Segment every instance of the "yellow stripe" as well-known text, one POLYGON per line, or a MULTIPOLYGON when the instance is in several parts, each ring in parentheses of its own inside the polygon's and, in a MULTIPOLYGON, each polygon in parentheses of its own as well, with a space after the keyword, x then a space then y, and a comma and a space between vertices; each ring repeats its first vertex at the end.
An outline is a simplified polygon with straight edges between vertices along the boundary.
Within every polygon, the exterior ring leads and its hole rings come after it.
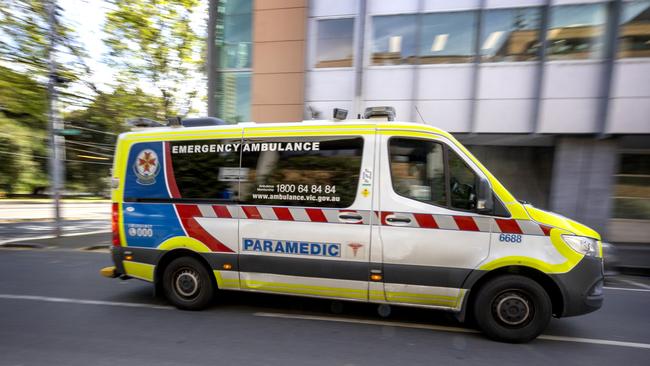
POLYGON ((150 264, 128 261, 123 261, 124 268, 127 275, 140 279, 148 281, 153 282, 154 276, 154 272, 155 266, 150 264))
POLYGON ((405 303, 434 305, 441 306, 457 307, 460 300, 464 294, 464 290, 460 292, 459 296, 452 296, 403 292, 387 292, 385 298, 382 291, 376 290, 356 289, 307 285, 271 282, 254 280, 242 280, 242 289, 254 290, 283 293, 299 294, 332 297, 347 298, 361 300, 367 300, 384 301, 386 300, 405 303))
POLYGON ((157 247, 157 249, 164 250, 171 250, 181 248, 189 249, 199 253, 208 253, 212 252, 207 246, 200 241, 196 239, 184 236, 178 236, 166 240, 157 247))
POLYGON ((242 280, 242 289, 255 290, 282 293, 286 293, 310 295, 332 297, 336 297, 363 300, 367 300, 367 290, 342 288, 319 286, 315 286, 295 284, 248 280, 242 280))
POLYGON ((375 130, 371 130, 366 130, 338 131, 290 131, 268 132, 260 132, 246 131, 245 138, 256 137, 294 137, 317 136, 339 136, 343 135, 346 136, 365 135, 374 134, 375 130))
POLYGON ((569 233, 570 232, 557 228, 552 228, 550 234, 550 240, 552 244, 559 253, 566 258, 565 262, 557 264, 552 264, 536 258, 521 256, 508 256, 497 259, 480 266, 480 270, 491 270, 507 266, 515 265, 520 266, 525 266, 537 269, 545 273, 551 274, 568 272, 574 268, 584 256, 572 250, 562 239, 560 235, 569 233))
POLYGON ((221 271, 216 270, 212 270, 215 276, 217 282, 218 288, 223 289, 238 289, 239 287, 239 280, 237 279, 224 279, 222 275, 221 276, 221 271))

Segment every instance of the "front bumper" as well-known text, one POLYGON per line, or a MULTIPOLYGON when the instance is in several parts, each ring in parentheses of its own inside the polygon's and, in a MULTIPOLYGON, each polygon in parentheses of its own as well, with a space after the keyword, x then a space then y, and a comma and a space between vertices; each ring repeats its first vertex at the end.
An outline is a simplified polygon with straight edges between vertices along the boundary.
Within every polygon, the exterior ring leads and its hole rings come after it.
POLYGON ((572 270, 563 274, 550 275, 559 286, 563 299, 563 308, 562 313, 558 316, 565 317, 579 315, 589 313, 598 310, 602 305, 604 298, 602 290, 604 279, 602 258, 598 258, 585 256, 572 270))

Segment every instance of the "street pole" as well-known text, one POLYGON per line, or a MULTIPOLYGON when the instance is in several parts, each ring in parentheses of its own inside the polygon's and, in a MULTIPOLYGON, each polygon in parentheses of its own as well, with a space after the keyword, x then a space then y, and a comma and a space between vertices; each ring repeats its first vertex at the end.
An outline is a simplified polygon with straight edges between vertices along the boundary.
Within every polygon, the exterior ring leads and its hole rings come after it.
POLYGON ((60 204, 62 172, 62 156, 63 136, 56 135, 56 132, 62 129, 61 121, 58 117, 56 88, 57 78, 57 68, 55 55, 57 39, 56 26, 56 0, 47 1, 49 48, 48 46, 49 71, 47 87, 48 97, 48 129, 50 140, 50 149, 51 149, 49 162, 51 189, 53 198, 55 222, 54 233, 56 237, 61 237, 61 211, 60 204))

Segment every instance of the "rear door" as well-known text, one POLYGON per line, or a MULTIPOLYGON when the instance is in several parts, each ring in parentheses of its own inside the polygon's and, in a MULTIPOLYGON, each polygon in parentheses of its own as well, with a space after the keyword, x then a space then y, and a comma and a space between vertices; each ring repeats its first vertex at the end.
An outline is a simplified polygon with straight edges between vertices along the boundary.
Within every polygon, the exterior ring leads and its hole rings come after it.
POLYGON ((262 138, 257 128, 247 128, 243 135, 240 192, 241 199, 239 235, 240 255, 239 263, 241 288, 254 291, 285 293, 324 297, 367 300, 370 250, 370 234, 372 207, 372 193, 370 184, 360 184, 360 181, 370 182, 369 178, 362 179, 363 174, 371 174, 373 161, 374 131, 360 130, 358 134, 352 132, 348 135, 327 135, 330 130, 297 132, 293 130, 264 133, 262 138))

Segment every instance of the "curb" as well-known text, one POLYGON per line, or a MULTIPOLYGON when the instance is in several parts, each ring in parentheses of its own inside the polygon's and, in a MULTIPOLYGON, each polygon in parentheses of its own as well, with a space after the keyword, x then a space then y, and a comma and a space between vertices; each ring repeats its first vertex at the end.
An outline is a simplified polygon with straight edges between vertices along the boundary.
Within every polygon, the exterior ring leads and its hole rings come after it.
POLYGON ((105 249, 110 243, 110 236, 111 230, 96 230, 96 231, 77 233, 66 234, 59 237, 52 235, 48 235, 24 238, 20 238, 12 239, 0 242, 0 248, 28 248, 32 249, 36 248, 40 249, 47 248, 67 248, 71 249, 92 248, 88 250, 105 249))

